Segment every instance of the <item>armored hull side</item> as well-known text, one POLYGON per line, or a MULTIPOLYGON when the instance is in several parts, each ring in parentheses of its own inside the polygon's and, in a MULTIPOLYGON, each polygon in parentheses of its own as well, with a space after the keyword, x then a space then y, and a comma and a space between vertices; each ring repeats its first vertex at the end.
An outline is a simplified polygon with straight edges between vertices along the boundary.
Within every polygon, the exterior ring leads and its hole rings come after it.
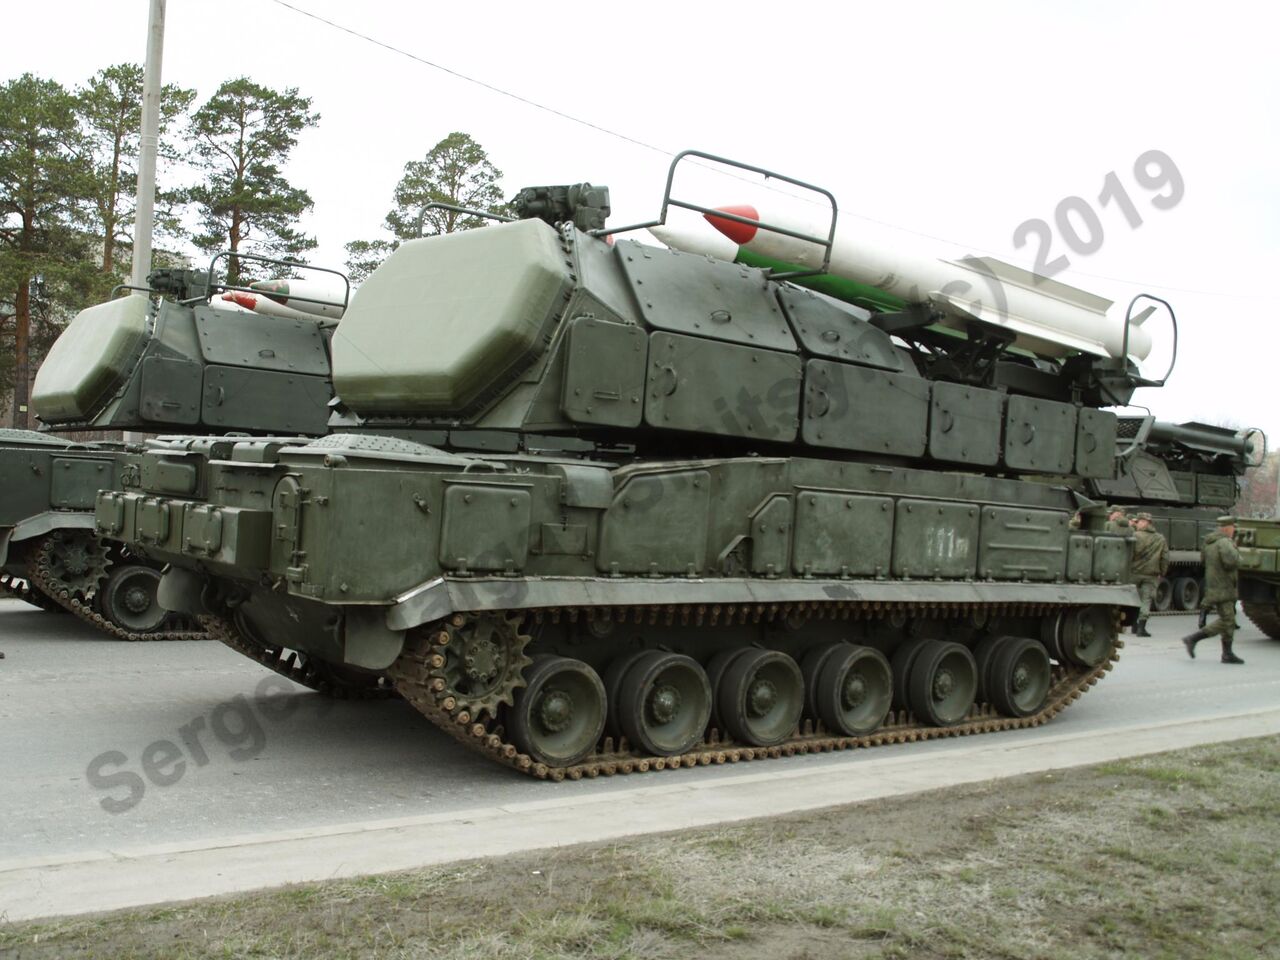
MULTIPOLYGON (((1111 667, 1120 619, 1138 601, 1128 580, 1129 540, 1070 528, 1077 501, 1067 488, 996 477, 801 457, 707 458, 624 464, 525 455, 501 458, 447 452, 403 441, 356 435, 296 444, 226 440, 199 459, 199 491, 223 491, 216 504, 152 487, 101 494, 98 527, 173 569, 166 601, 204 620, 219 638, 271 667, 319 664, 345 671, 346 684, 319 677, 311 685, 344 692, 362 675, 368 688, 394 688, 436 722, 496 758, 543 776, 574 776, 1011 728, 1048 719, 1111 667), (521 714, 537 665, 550 663, 548 684, 610 732, 580 730, 578 739, 534 726, 562 720, 521 714), (767 655, 774 675, 739 682, 741 696, 756 698, 735 719, 730 697, 697 692, 739 658, 767 655), (627 724, 615 712, 639 695, 626 665, 633 660, 668 678, 665 706, 649 703, 627 724), (840 695, 817 698, 824 663, 846 658, 840 695), (686 732, 674 745, 658 735, 673 724, 686 732), (686 716, 688 704, 707 706, 708 717, 686 716)), ((190 459, 190 450, 154 448, 144 455, 139 475, 160 476, 166 458, 190 459)))

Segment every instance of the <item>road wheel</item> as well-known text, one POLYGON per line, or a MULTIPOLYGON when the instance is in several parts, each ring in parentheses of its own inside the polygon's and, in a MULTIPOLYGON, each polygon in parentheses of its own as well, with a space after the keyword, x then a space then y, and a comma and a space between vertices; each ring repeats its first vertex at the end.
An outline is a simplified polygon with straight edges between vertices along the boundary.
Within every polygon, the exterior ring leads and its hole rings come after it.
POLYGON ((630 667, 621 683, 620 700, 616 710, 622 729, 631 741, 646 752, 660 756, 672 756, 685 753, 702 739, 711 713, 711 690, 706 674, 696 661, 685 655, 653 650, 630 667))
POLYGON ((986 682, 989 700, 1002 714, 1015 717, 1026 717, 1040 710, 1046 701, 1051 683, 1051 666, 1048 653, 1040 642, 1031 638, 1006 637, 998 647, 990 665, 986 682))
POLYGON ((1188 576, 1176 578, 1172 584, 1173 605, 1176 609, 1186 611, 1198 610, 1201 596, 1200 584, 1196 578, 1188 576))
POLYGON ((136 563, 115 568, 108 577, 100 593, 100 600, 103 616, 114 624, 132 632, 145 633, 159 630, 167 615, 167 611, 159 605, 157 598, 158 587, 161 577, 160 571, 136 563))
POLYGON ((739 656, 735 657, 725 670, 716 693, 717 707, 726 729, 733 738, 755 746, 773 746, 787 739, 797 728, 804 706, 804 685, 800 668, 791 657, 779 651, 746 648, 739 656))
POLYGON ((611 661, 604 674, 603 681, 605 687, 607 700, 606 721, 606 728, 614 736, 625 736, 617 710, 621 697, 623 681, 631 667, 647 656, 650 651, 641 650, 623 653, 611 661))
POLYGON ((934 726, 945 726, 959 722, 967 716, 973 704, 977 689, 977 667, 972 654, 962 644, 940 641, 931 641, 922 649, 911 667, 909 688, 911 708, 918 718, 934 726))
POLYGON ((820 644, 806 651, 800 662, 805 692, 805 716, 818 718, 817 697, 817 685, 823 667, 827 661, 835 652, 849 645, 841 641, 833 641, 820 644))
POLYGON ((974 651, 974 656, 977 670, 978 686, 976 697, 977 702, 988 702, 991 698, 990 684, 988 679, 991 666, 998 651, 1009 638, 995 635, 988 635, 980 641, 974 651))
POLYGON ((1116 639, 1115 628, 1109 610, 1103 607, 1092 606, 1081 608, 1063 616, 1058 645, 1060 658, 1085 667, 1093 667, 1102 662, 1112 651, 1116 639))
POLYGON ((724 719, 720 711, 719 691, 725 673, 734 660, 751 649, 747 647, 737 647, 720 651, 713 656, 707 666, 706 671, 712 695, 712 726, 723 732, 726 730, 724 719))
POLYGON ((847 736, 861 736, 872 732, 882 724, 890 708, 892 697, 892 672, 888 661, 879 651, 869 647, 842 644, 824 660, 815 688, 817 715, 829 729, 847 736))
POLYGON ((915 661, 920 653, 932 640, 921 638, 914 638, 901 641, 893 652, 891 661, 893 677, 893 694, 892 709, 897 710, 910 709, 909 687, 911 672, 915 661))
POLYGON ((1159 612, 1163 612, 1169 610, 1173 602, 1173 587, 1170 581, 1166 577, 1158 581, 1155 594, 1152 603, 1152 610, 1159 612))
POLYGON ((590 666, 578 660, 554 656, 537 656, 526 674, 527 686, 516 691, 512 705, 507 710, 507 730, 516 746, 536 761, 552 766, 569 766, 584 758, 594 749, 603 731, 606 713, 606 697, 604 685, 590 666))

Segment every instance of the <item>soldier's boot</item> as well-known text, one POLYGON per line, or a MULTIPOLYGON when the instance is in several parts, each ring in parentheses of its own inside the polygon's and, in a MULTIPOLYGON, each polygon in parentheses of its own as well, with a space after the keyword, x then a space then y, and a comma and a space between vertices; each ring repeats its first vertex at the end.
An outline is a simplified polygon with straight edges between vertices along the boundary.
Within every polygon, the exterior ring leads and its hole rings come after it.
POLYGON ((1133 629, 1133 635, 1140 637, 1149 637, 1153 636, 1146 630, 1147 619, 1144 618, 1137 621, 1133 629))
POLYGON ((1195 659, 1195 645, 1201 640, 1205 639, 1209 634, 1206 630, 1202 629, 1192 634, 1182 638, 1182 642, 1190 658, 1195 659))
POLYGON ((1228 638, 1224 637, 1221 642, 1222 649, 1221 662, 1231 664, 1244 664, 1243 660, 1234 654, 1232 648, 1233 640, 1228 638))

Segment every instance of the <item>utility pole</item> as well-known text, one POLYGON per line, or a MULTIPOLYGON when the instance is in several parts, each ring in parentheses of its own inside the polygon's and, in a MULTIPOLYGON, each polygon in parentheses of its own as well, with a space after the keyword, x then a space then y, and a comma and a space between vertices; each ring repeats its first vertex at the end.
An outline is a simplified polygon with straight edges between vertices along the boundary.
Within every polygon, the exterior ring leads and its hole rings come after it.
MULTIPOLYGON (((147 36, 147 51, 144 69, 142 109, 133 252, 130 285, 144 289, 151 269, 157 151, 162 83, 161 77, 166 0, 150 0, 147 36)), ((141 442, 142 435, 134 431, 124 431, 125 442, 141 442)), ((141 290, 133 290, 131 295, 148 296, 141 290)))
MULTIPOLYGON (((153 229, 157 147, 162 83, 161 79, 165 12, 166 0, 150 0, 146 58, 144 71, 143 94, 132 271, 130 283, 136 287, 146 287, 146 276, 151 272, 152 235, 153 229)), ((135 295, 146 295, 138 291, 134 291, 135 295)))

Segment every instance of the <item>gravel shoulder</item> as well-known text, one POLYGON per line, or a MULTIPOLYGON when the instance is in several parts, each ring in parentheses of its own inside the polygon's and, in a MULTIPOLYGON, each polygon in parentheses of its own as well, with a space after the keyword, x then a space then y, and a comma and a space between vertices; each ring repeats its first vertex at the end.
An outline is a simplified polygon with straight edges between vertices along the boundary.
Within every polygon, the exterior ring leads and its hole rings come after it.
POLYGON ((806 958, 1101 958, 1126 953, 1152 958, 1251 958, 1279 954, 1280 738, 1268 737, 735 825, 465 863, 400 874, 295 886, 254 894, 69 919, 0 926, 0 957, 245 957, 620 958, 783 960, 806 958))

